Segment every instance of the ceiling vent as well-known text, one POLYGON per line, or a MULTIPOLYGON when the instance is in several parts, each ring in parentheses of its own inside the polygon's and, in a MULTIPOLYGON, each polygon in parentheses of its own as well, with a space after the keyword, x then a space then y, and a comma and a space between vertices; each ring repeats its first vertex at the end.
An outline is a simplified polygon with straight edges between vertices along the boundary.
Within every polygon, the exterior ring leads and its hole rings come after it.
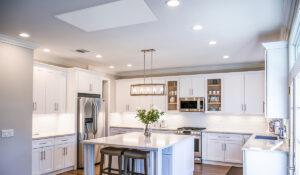
POLYGON ((86 53, 90 52, 90 51, 83 49, 79 49, 75 50, 76 52, 81 53, 86 53))

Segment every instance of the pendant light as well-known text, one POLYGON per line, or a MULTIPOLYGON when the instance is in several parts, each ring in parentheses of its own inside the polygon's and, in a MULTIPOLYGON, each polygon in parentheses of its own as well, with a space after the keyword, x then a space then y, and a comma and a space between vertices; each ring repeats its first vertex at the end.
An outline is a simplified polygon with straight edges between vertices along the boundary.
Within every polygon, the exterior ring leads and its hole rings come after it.
POLYGON ((146 50, 141 50, 142 53, 143 51, 144 57, 144 84, 135 84, 131 85, 130 91, 130 95, 133 96, 158 96, 165 95, 165 84, 157 84, 153 83, 152 78, 152 71, 153 53, 156 50, 152 49, 148 49, 146 50), (150 73, 151 83, 146 84, 146 53, 150 53, 151 55, 151 66, 150 73))

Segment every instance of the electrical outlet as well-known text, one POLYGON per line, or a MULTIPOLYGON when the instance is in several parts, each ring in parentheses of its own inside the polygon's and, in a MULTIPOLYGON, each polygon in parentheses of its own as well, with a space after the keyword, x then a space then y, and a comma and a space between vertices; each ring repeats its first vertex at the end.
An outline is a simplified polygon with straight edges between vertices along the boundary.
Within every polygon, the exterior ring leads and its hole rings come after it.
POLYGON ((9 129, 5 130, 1 130, 1 136, 2 138, 13 137, 14 135, 14 130, 12 129, 9 129))

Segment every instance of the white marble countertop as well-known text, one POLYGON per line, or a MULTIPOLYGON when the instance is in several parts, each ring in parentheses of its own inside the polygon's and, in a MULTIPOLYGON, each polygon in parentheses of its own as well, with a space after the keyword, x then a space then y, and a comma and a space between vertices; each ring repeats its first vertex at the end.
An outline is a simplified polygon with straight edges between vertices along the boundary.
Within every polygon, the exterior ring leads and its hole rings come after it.
MULTIPOLYGON (((120 128, 135 129, 145 129, 143 127, 135 126, 110 126, 110 128, 120 128)), ((161 128, 151 127, 152 130, 161 130, 170 131, 174 131, 178 129, 176 128, 161 128)))
POLYGON ((211 129, 209 128, 204 130, 201 132, 212 133, 222 133, 235 134, 239 134, 252 135, 252 134, 257 132, 258 131, 248 130, 237 130, 233 129, 229 130, 225 129, 211 129))
POLYGON ((275 135, 273 134, 267 133, 261 134, 253 134, 244 145, 242 149, 243 150, 248 151, 246 150, 263 151, 271 151, 269 152, 276 151, 289 153, 289 139, 270 140, 260 139, 255 139, 255 136, 258 135, 275 135))
POLYGON ((32 136, 32 140, 43 139, 49 138, 60 137, 65 136, 74 135, 77 133, 73 133, 73 132, 71 133, 55 133, 39 134, 33 134, 32 136))
POLYGON ((96 144, 100 145, 111 146, 129 148, 137 149, 154 150, 163 149, 169 147, 186 139, 190 138, 194 139, 194 137, 193 136, 181 135, 170 134, 152 133, 151 137, 145 137, 143 132, 134 132, 133 133, 129 133, 106 137, 89 140, 84 141, 84 144, 96 144))

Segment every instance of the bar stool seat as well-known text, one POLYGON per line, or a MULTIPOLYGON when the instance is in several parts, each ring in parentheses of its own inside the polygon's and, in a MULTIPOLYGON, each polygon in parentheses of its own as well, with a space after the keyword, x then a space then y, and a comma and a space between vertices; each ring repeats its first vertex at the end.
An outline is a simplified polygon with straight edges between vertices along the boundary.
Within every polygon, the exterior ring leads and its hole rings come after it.
POLYGON ((123 165, 122 161, 122 157, 126 149, 111 147, 107 147, 100 150, 101 155, 100 170, 100 175, 104 174, 113 175, 122 175, 123 171, 122 170, 123 165), (118 158, 118 165, 119 163, 118 169, 113 169, 112 166, 112 156, 117 156, 118 158), (104 161, 104 156, 107 155, 109 156, 109 160, 108 167, 104 169, 103 167, 104 161), (112 171, 116 171, 119 173, 112 173, 112 171))
POLYGON ((151 152, 147 151, 143 151, 131 149, 132 150, 126 150, 124 153, 124 157, 125 163, 124 167, 125 171, 125 175, 127 175, 129 173, 130 175, 148 175, 148 171, 147 160, 148 154, 151 152), (143 173, 139 173, 135 172, 135 161, 136 159, 140 159, 144 160, 144 174, 143 173), (129 159, 132 159, 132 167, 130 172, 128 166, 129 164, 129 159))

